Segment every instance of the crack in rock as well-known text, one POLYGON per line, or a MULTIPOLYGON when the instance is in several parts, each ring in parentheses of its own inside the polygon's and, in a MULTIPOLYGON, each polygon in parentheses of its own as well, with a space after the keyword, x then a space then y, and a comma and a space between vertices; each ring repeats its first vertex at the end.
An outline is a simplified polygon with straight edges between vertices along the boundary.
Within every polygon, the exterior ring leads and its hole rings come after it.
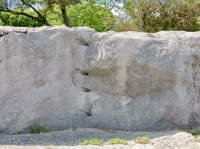
POLYGON ((0 38, 9 34, 13 32, 17 33, 21 33, 26 34, 28 33, 28 28, 19 28, 5 27, 0 27, 0 38))

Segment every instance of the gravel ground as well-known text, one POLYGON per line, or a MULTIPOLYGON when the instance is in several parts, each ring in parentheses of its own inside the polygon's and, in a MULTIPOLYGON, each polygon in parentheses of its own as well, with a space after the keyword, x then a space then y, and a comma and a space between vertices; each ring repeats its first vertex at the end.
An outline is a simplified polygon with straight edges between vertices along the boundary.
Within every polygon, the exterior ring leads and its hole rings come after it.
POLYGON ((94 149, 103 149, 101 148, 110 149, 130 149, 128 148, 135 149, 174 149, 200 149, 200 143, 195 141, 195 138, 191 135, 184 132, 178 131, 152 132, 131 132, 117 131, 109 132, 105 130, 93 129, 76 129, 75 131, 69 130, 55 132, 36 134, 30 134, 8 135, 0 135, 0 149, 80 149, 87 149, 85 148, 94 149), (103 140, 105 142, 102 147, 98 146, 83 146, 79 145, 81 140, 89 139, 93 139, 95 138, 103 140), (118 137, 128 140, 128 145, 109 145, 106 142, 110 139, 118 137), (145 145, 135 143, 134 139, 138 136, 145 136, 145 135, 149 136, 151 139, 150 143, 145 145))

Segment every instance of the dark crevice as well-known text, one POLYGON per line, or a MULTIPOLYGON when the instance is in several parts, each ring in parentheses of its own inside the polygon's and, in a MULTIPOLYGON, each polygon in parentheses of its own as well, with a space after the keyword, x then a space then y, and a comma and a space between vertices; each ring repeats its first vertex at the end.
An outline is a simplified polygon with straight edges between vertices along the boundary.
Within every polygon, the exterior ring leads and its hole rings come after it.
POLYGON ((90 75, 88 73, 77 68, 76 69, 80 74, 85 75, 90 75))
POLYGON ((3 60, 0 60, 0 64, 2 61, 3 60))
POLYGON ((81 74, 84 75, 90 75, 88 73, 83 71, 81 74))
POLYGON ((152 34, 147 34, 148 36, 153 38, 156 37, 152 34))
POLYGON ((20 33, 27 34, 29 32, 26 30, 24 31, 15 31, 16 33, 20 33))
POLYGON ((78 40, 79 43, 84 46, 88 46, 90 45, 86 42, 82 40, 78 40))
POLYGON ((13 32, 17 33, 21 33, 26 34, 28 33, 28 30, 24 30, 26 31, 7 31, 9 32, 3 31, 4 32, 0 33, 0 37, 6 36, 7 35, 13 32))
POLYGON ((0 34, 0 37, 2 37, 9 34, 9 32, 7 33, 4 32, 0 34))
POLYGON ((93 108, 91 104, 90 103, 90 107, 85 111, 86 110, 77 110, 86 114, 86 116, 92 116, 91 112, 92 114, 92 108, 93 108))
POLYGON ((92 116, 92 115, 90 111, 89 112, 81 110, 79 110, 77 111, 83 112, 87 115, 85 116, 92 116))

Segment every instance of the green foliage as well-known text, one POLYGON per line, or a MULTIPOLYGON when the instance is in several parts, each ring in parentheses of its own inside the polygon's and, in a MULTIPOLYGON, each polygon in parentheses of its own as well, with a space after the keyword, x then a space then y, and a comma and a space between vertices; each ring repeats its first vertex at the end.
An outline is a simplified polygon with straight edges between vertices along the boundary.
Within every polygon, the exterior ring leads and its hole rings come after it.
POLYGON ((64 21, 63 20, 61 12, 60 14, 59 5, 58 7, 57 5, 53 7, 47 14, 47 19, 50 24, 54 26, 60 26, 64 25, 64 21))
POLYGON ((136 144, 137 143, 145 144, 149 142, 150 140, 149 136, 138 136, 135 140, 136 144))
POLYGON ((97 3, 93 0, 87 0, 89 1, 84 1, 80 3, 75 4, 75 5, 70 7, 67 9, 67 13, 70 19, 70 23, 71 23, 73 27, 82 26, 86 26, 94 29, 101 32, 103 31, 107 31, 112 26, 106 22, 107 19, 111 19, 112 17, 110 10, 102 6, 95 4, 97 3))
POLYGON ((200 26, 200 15, 197 19, 197 24, 199 24, 200 26))
POLYGON ((34 134, 38 134, 42 132, 45 133, 49 132, 49 129, 44 127, 42 127, 38 124, 39 125, 34 126, 36 125, 32 125, 29 129, 29 133, 34 134))
POLYGON ((123 1, 124 6, 121 8, 125 11, 122 15, 116 16, 111 13, 112 8, 118 8, 117 4, 122 1, 117 0, 111 1, 102 0, 98 1, 92 0, 86 0, 82 1, 78 0, 59 0, 55 1, 49 0, 42 1, 38 0, 20 0, 23 2, 19 4, 17 9, 12 9, 8 10, 12 13, 6 12, 3 7, 5 5, 4 1, 0 0, 0 25, 12 26, 16 26, 37 27, 44 25, 64 25, 71 26, 75 27, 82 26, 86 26, 94 29, 101 32, 110 30, 119 31, 134 31, 153 32, 157 32, 162 30, 167 31, 171 30, 174 31, 200 31, 200 0, 167 0, 164 4, 160 1, 154 0, 129 0, 123 1), (31 5, 36 7, 35 3, 40 3, 43 9, 30 10, 31 5), (14 13, 24 13, 30 15, 33 19, 30 18, 23 15, 18 15, 12 14, 14 13))
MULTIPOLYGON (((46 19, 46 13, 49 11, 50 7, 51 6, 47 5, 46 0, 45 1, 35 0, 20 0, 20 2, 16 4, 17 9, 10 8, 10 6, 8 6, 7 1, 3 0, 0 0, 0 12, 4 12, 15 15, 18 17, 23 16, 25 16, 41 23, 42 24, 49 26, 50 26, 46 19)), ((19 22, 16 24, 20 24, 19 22)), ((25 20, 28 21, 30 20, 25 20)))
POLYGON ((87 88, 83 87, 82 88, 84 92, 91 92, 91 90, 87 88))
POLYGON ((79 143, 82 145, 97 145, 102 146, 103 144, 103 140, 96 139, 92 139, 90 140, 83 140, 79 143))
POLYGON ((42 132, 45 133, 49 132, 50 130, 48 128, 42 127, 42 132))
POLYGON ((34 134, 39 134, 40 132, 40 125, 34 126, 33 124, 29 129, 29 133, 34 134))
POLYGON ((200 130, 190 131, 192 130, 186 130, 186 132, 191 134, 195 136, 198 135, 200 135, 200 130))
MULTIPOLYGON (((0 16, 1 20, 0 21, 0 25, 8 26, 23 27, 39 27, 43 25, 43 24, 37 21, 22 15, 16 15, 9 13, 4 12, 0 12, 0 16)), ((28 10, 26 10, 26 12, 32 14, 30 13, 34 13, 32 11, 28 10)))
MULTIPOLYGON (((67 15, 68 15, 70 20, 70 24, 74 27, 83 26, 89 27, 101 32, 109 30, 111 28, 111 24, 106 20, 111 20, 113 16, 112 15, 109 9, 106 9, 108 8, 96 4, 95 1, 89 0, 88 1, 84 1, 79 3, 74 4, 76 5, 71 5, 67 7, 67 15)), ((47 14, 47 19, 50 24, 54 26, 55 25, 57 26, 64 25, 64 23, 60 9, 58 5, 54 5, 51 9, 47 14)))
POLYGON ((7 15, 3 13, 4 16, 8 17, 8 21, 2 19, 4 25, 19 26, 23 26, 34 27, 44 25, 50 26, 53 25, 63 25, 63 24, 69 27, 74 26, 74 27, 81 26, 85 26, 90 27, 98 31, 104 31, 109 29, 110 25, 106 23, 105 19, 109 18, 112 16, 110 10, 94 0, 83 0, 85 1, 77 0, 55 0, 57 1, 47 0, 43 1, 37 0, 20 0, 21 2, 17 4, 17 9, 12 9, 8 7, 6 3, 2 0, 0 0, 0 12, 5 12, 10 14, 8 15, 7 15), (40 22, 38 26, 38 24, 34 22, 36 21, 40 22), (30 20, 31 17, 34 20, 30 20), (49 23, 49 19, 50 21, 52 23, 49 23))
POLYGON ((118 138, 111 139, 107 142, 110 142, 108 143, 112 145, 113 144, 122 144, 127 145, 129 143, 125 142, 127 141, 123 139, 116 137, 118 138))
POLYGON ((200 15, 200 1, 198 0, 187 0, 181 1, 173 0, 169 0, 164 3, 160 1, 154 0, 147 1, 147 0, 132 1, 130 0, 124 7, 126 15, 124 17, 116 18, 112 28, 116 31, 136 31, 155 32, 163 30, 167 31, 170 30, 174 30, 178 31, 182 30, 187 31, 199 31, 200 29, 199 17, 200 15))
POLYGON ((0 18, 0 26, 3 26, 4 24, 2 20, 0 18))

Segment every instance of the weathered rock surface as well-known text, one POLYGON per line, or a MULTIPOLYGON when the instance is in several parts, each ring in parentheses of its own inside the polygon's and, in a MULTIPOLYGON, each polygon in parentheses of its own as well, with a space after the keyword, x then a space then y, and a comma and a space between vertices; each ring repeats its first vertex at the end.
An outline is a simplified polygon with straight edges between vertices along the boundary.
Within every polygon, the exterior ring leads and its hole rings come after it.
POLYGON ((165 136, 153 139, 151 142, 151 143, 155 148, 156 149, 176 149, 174 148, 181 149, 196 149, 200 148, 200 143, 196 141, 195 137, 190 134, 189 134, 185 132, 182 132, 175 134, 171 136, 165 136))
POLYGON ((87 28, 46 27, 35 29, 22 28, 0 27, 0 133, 6 133, 27 132, 31 125, 38 124, 52 130, 61 130, 75 127, 95 127, 107 129, 129 130, 138 131, 164 130, 168 129, 181 128, 185 129, 200 126, 200 32, 160 32, 152 34, 133 32, 114 33, 116 32, 99 33, 91 29, 87 28))

